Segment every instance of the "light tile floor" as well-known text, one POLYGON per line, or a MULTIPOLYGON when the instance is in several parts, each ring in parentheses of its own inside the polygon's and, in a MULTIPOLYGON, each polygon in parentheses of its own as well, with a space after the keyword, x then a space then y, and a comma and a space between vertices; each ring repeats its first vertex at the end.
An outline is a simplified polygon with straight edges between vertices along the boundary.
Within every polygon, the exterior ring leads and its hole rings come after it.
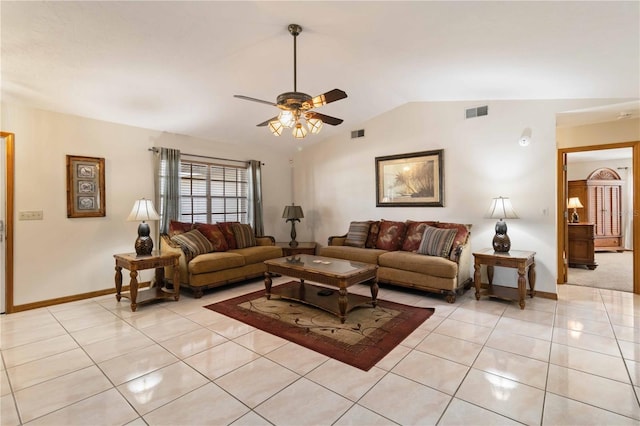
MULTIPOLYGON (((179 302, 170 301, 142 306, 133 314, 126 299, 118 303, 113 295, 1 316, 0 423, 4 426, 23 424, 62 425, 78 424, 97 425, 205 425, 385 425, 524 424, 533 425, 640 424, 640 297, 627 293, 566 285, 558 287, 559 301, 538 298, 528 299, 525 311, 515 303, 484 298, 477 302, 471 289, 451 305, 439 297, 381 287, 379 298, 436 309, 435 314, 367 373, 206 309, 202 306, 264 287, 260 279, 245 284, 207 292, 202 299, 195 299, 186 291, 179 302)), ((369 288, 357 285, 352 291, 367 295, 369 288)))

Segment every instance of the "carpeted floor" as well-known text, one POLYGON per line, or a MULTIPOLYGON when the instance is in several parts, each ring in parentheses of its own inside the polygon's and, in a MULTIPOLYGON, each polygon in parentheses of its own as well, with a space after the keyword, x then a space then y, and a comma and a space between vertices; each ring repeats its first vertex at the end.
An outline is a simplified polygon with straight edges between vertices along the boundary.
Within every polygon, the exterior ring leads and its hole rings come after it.
MULTIPOLYGON (((434 308, 419 308, 378 299, 377 307, 367 304, 355 308, 347 314, 346 322, 342 324, 338 316, 308 305, 282 299, 276 296, 267 301, 263 289, 255 292, 216 303, 204 307, 236 319, 245 323, 363 370, 367 371, 434 313, 434 308)), ((300 286, 298 282, 292 281, 273 288, 272 293, 277 289, 300 286)), ((320 291, 325 287, 317 287, 320 291)))
POLYGON ((596 252, 595 259, 599 266, 594 270, 590 270, 585 267, 571 268, 568 269, 568 284, 630 292, 633 291, 633 251, 626 251, 621 253, 613 252, 596 252))

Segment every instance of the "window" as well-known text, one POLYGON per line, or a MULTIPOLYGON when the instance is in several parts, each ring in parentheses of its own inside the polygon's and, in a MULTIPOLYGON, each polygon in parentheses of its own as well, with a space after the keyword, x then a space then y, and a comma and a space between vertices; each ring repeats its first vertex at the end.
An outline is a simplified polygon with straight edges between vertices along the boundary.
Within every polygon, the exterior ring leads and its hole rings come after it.
POLYGON ((233 166, 185 160, 181 160, 180 171, 180 193, 181 221, 188 222, 214 223, 218 222, 237 221, 243 223, 248 223, 248 193, 249 187, 247 166, 233 166))

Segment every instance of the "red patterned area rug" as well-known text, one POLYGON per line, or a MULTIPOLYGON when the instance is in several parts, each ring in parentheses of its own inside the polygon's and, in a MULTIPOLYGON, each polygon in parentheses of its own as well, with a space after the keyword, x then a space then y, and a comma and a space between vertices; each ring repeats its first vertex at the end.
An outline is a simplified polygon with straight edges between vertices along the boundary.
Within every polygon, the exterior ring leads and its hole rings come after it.
MULTIPOLYGON (((418 308, 379 299, 375 309, 370 303, 355 308, 348 313, 345 323, 341 324, 338 316, 314 307, 272 296, 271 300, 266 300, 263 289, 255 292, 206 306, 205 308, 218 312, 262 330, 308 348, 355 367, 367 371, 390 352, 397 345, 434 313, 434 308, 418 308)), ((292 281, 273 288, 273 289, 299 285, 297 281, 292 281)))

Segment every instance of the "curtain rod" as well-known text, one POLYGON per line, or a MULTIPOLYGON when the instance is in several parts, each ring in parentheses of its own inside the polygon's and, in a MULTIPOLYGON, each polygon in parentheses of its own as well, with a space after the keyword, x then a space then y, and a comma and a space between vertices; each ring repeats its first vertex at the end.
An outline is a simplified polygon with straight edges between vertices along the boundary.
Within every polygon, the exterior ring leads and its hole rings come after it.
MULTIPOLYGON (((226 161, 235 162, 246 164, 250 163, 248 162, 250 161, 245 161, 225 158, 208 156, 192 154, 185 153, 181 153, 181 155, 184 155, 194 157, 210 159, 226 161)), ((149 148, 148 151, 153 151, 151 152, 157 153, 158 152, 158 148, 154 147, 153 148, 149 148)), ((265 165, 262 161, 260 165, 265 165)))

